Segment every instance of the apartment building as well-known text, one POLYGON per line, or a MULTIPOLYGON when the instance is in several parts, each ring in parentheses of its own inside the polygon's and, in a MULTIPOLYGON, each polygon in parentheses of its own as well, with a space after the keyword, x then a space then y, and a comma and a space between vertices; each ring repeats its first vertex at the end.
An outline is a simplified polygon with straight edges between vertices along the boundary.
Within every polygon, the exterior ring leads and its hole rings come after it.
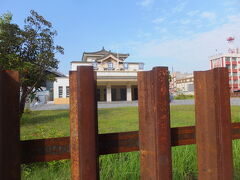
POLYGON ((187 73, 175 72, 172 74, 172 78, 170 84, 170 91, 171 93, 176 95, 181 94, 190 95, 194 95, 194 78, 192 73, 187 73))
POLYGON ((222 54, 218 54, 210 57, 210 68, 212 69, 218 67, 226 67, 228 68, 229 76, 229 88, 231 92, 235 92, 240 90, 240 51, 237 47, 236 49, 230 49, 228 53, 222 54))

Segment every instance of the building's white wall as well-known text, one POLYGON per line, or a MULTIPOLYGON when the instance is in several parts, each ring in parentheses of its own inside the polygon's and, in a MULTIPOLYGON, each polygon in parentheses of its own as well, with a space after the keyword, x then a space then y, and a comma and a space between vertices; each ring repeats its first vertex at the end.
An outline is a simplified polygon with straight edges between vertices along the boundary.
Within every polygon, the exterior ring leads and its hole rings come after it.
POLYGON ((87 62, 95 62, 96 61, 96 57, 88 57, 87 60, 87 62))
POLYGON ((71 63, 71 69, 72 71, 76 71, 77 70, 77 66, 92 66, 92 63, 86 63, 88 62, 84 63, 71 63))
POLYGON ((181 78, 176 80, 176 85, 177 91, 178 93, 182 93, 188 95, 193 95, 194 93, 194 84, 193 75, 187 75, 185 78, 181 78))
POLYGON ((194 90, 190 89, 189 90, 189 85, 192 86, 194 86, 194 83, 192 82, 186 82, 182 83, 178 83, 177 85, 177 89, 180 90, 177 92, 188 95, 193 95, 194 94, 194 90))
POLYGON ((129 63, 128 66, 128 71, 138 71, 139 69, 139 64, 133 64, 129 63))
POLYGON ((63 97, 61 98, 66 98, 66 87, 69 86, 69 78, 67 77, 57 77, 56 80, 53 85, 54 87, 54 100, 55 98, 59 98, 58 95, 58 87, 61 86, 63 87, 63 97))

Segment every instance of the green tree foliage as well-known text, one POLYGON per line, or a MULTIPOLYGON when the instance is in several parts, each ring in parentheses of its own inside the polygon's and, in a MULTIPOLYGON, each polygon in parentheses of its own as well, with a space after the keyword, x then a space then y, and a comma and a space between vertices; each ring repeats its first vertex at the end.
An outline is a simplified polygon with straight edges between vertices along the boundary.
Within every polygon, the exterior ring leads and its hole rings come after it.
POLYGON ((64 49, 60 46, 54 44, 54 38, 58 33, 52 28, 52 24, 43 17, 36 12, 32 10, 30 10, 31 15, 26 18, 24 28, 22 29, 16 24, 12 24, 12 15, 8 13, 3 14, 0 18, 0 68, 8 70, 17 70, 20 74, 20 78, 21 92, 19 106, 20 104, 20 110, 19 114, 21 118, 25 105, 25 104, 28 99, 34 97, 35 92, 40 89, 43 84, 47 80, 53 80, 54 76, 50 73, 47 72, 52 69, 57 69, 59 61, 56 59, 55 54, 58 53, 64 54, 64 49))

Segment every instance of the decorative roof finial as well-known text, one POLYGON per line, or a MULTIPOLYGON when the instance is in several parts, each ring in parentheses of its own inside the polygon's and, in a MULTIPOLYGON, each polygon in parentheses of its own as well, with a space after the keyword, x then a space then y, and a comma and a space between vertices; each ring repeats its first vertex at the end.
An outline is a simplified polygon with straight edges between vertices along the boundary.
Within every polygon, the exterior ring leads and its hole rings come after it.
POLYGON ((104 46, 103 45, 102 50, 105 50, 104 46))

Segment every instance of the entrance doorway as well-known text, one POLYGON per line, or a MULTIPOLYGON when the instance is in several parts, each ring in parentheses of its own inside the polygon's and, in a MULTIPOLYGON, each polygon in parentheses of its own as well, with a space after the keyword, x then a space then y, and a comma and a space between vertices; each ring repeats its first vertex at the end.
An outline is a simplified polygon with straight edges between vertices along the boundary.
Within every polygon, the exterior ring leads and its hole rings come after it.
POLYGON ((98 86, 97 89, 97 101, 106 101, 106 87, 104 86, 98 86))
POLYGON ((126 86, 112 86, 111 91, 112 97, 112 101, 126 101, 126 86))
POLYGON ((138 90, 137 85, 134 85, 131 87, 132 91, 132 100, 138 100, 138 90))

